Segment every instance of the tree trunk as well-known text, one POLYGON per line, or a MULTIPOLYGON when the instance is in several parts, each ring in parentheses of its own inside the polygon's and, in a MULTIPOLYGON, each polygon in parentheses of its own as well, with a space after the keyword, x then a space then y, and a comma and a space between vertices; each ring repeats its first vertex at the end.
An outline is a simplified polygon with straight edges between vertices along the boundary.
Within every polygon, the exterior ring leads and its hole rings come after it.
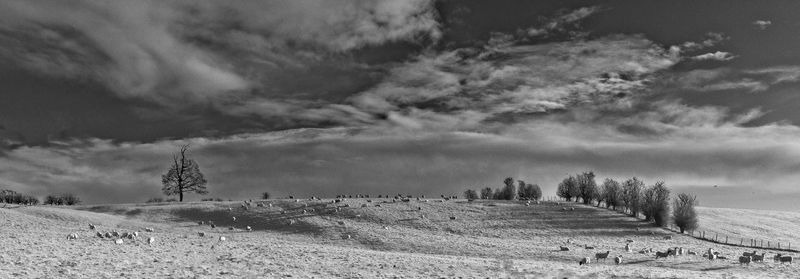
POLYGON ((684 234, 684 228, 682 227, 680 227, 680 233, 683 234, 684 234))
POLYGON ((183 187, 180 187, 179 185, 179 202, 182 202, 183 200, 183 187))

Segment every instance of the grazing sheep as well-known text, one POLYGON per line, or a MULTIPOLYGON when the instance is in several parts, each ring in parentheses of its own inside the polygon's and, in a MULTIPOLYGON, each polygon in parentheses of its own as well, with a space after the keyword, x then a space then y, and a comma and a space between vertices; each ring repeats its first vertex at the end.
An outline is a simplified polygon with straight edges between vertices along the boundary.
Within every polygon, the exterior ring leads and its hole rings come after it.
POLYGON ((779 262, 782 255, 782 254, 779 253, 777 254, 773 257, 773 261, 775 262, 779 262))
POLYGON ((148 244, 152 244, 154 241, 154 237, 148 237, 147 242, 148 244))
POLYGON ((689 251, 688 254, 691 255, 695 255, 696 257, 697 253, 698 252, 693 251, 689 251))
POLYGON ((629 253, 631 252, 631 248, 629 244, 626 244, 625 247, 625 251, 629 253))
POLYGON ((111 238, 114 237, 110 234, 112 233, 107 232, 103 235, 107 238, 111 238))
POLYGON ((89 226, 90 230, 95 230, 95 225, 94 225, 90 223, 89 222, 89 226))
POLYGON ((120 235, 117 231, 113 231, 112 230, 111 235, 115 237, 119 237, 120 235))
POLYGON ((228 239, 224 236, 220 236, 219 239, 219 241, 225 241, 228 239))
POLYGON ((741 256, 740 255, 739 260, 740 265, 745 264, 745 263, 749 265, 751 261, 751 256, 741 256))
POLYGON ((103 234, 101 232, 97 232, 96 235, 96 236, 100 238, 104 238, 103 234))
POLYGON ((664 252, 656 251, 656 259, 661 258, 667 258, 669 256, 669 252, 664 252))
POLYGON ((781 256, 780 258, 780 262, 783 263, 790 263, 791 265, 793 258, 793 257, 788 255, 786 256, 781 256))
POLYGON ((672 236, 670 235, 666 236, 663 238, 666 240, 671 240, 672 238, 672 236))
POLYGON ((635 240, 627 239, 626 242, 629 243, 633 243, 634 241, 635 240))
POLYGON ((127 238, 131 240, 133 240, 137 237, 133 235, 135 234, 128 234, 127 238))
POLYGON ((610 251, 605 252, 607 253, 596 253, 595 256, 597 260, 602 259, 605 261, 609 255, 610 253, 610 251))
POLYGON ((568 247, 562 246, 558 247, 560 248, 560 251, 570 251, 570 248, 568 247))
POLYGON ((713 249, 709 248, 706 254, 706 256, 707 256, 709 260, 714 260, 716 258, 716 254, 715 254, 713 249))
POLYGON ((570 210, 573 211, 576 209, 573 207, 571 207, 570 210))
POLYGON ((589 257, 585 257, 579 261, 579 266, 582 265, 588 265, 590 263, 590 259, 589 257))
POLYGON ((620 255, 614 258, 615 265, 616 264, 618 265, 622 263, 622 256, 620 255))
POLYGON ((385 230, 388 230, 390 228, 387 226, 383 226, 384 231, 385 230))
POLYGON ((133 232, 133 234, 136 238, 137 237, 139 236, 139 232, 137 231, 138 232, 133 232))
POLYGON ((345 224, 345 222, 343 221, 337 221, 338 224, 344 226, 345 224))
POLYGON ((234 230, 234 227, 230 227, 227 229, 231 230, 234 230))
POLYGON ((233 222, 236 222, 237 220, 238 219, 234 216, 235 217, 232 217, 233 222))
POLYGON ((252 231, 253 230, 250 226, 246 226, 246 230, 248 231, 252 231))
POLYGON ((346 239, 351 239, 351 235, 349 233, 346 237, 346 239))
POLYGON ((205 235, 205 233, 203 232, 198 232, 198 236, 200 237, 204 237, 205 235))
POLYGON ((748 252, 743 252, 742 256, 752 256, 757 254, 757 252, 755 249, 752 253, 748 252))
POLYGON ((212 223, 210 226, 212 229, 217 227, 216 226, 216 225, 212 223))
POLYGON ((726 260, 727 258, 726 256, 716 255, 715 254, 715 258, 718 259, 722 260, 726 260))
POLYGON ((762 262, 764 261, 765 253, 760 254, 762 255, 757 255, 757 254, 752 256, 752 261, 755 262, 762 262))
POLYGON ((69 240, 77 239, 78 237, 78 235, 74 233, 70 234, 67 237, 68 241, 69 240))
POLYGON ((587 249, 595 249, 595 247, 586 245, 584 245, 584 248, 587 249))
POLYGON ((562 211, 566 211, 567 209, 564 207, 562 207, 562 211))
POLYGON ((114 241, 116 242, 114 243, 119 245, 124 243, 125 242, 121 239, 117 239, 114 241))
POLYGON ((456 220, 456 217, 454 216, 450 216, 450 220, 456 220))
POLYGON ((200 221, 199 220, 198 225, 204 225, 205 223, 205 221, 200 221))
POLYGON ((647 249, 643 249, 638 252, 641 254, 647 254, 648 252, 648 250, 647 249))
POLYGON ((148 232, 154 232, 154 229, 152 228, 145 228, 145 231, 148 232))
POLYGON ((120 237, 123 238, 127 238, 128 234, 128 232, 122 232, 124 233, 120 234, 120 237))

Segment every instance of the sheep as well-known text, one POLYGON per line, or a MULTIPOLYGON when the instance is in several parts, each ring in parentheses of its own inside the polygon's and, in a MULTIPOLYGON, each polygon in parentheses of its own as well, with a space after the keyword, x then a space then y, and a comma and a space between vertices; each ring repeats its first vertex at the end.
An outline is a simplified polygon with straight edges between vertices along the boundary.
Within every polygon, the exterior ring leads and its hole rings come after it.
POLYGON ((204 225, 205 223, 205 221, 200 221, 199 220, 198 225, 204 225))
POLYGON ((154 241, 155 240, 154 237, 148 237, 147 242, 148 244, 152 244, 154 241))
POLYGON ((77 239, 78 237, 78 235, 74 233, 70 234, 67 237, 68 241, 69 240, 77 239))
POLYGON ((154 229, 152 228, 145 228, 145 231, 148 232, 154 232, 154 229))
POLYGON ((87 225, 89 225, 89 229, 91 230, 95 230, 96 227, 94 227, 96 226, 90 223, 87 225))
POLYGON ((751 261, 751 256, 741 256, 740 255, 739 260, 740 265, 745 264, 745 263, 749 265, 751 261))
POLYGON ((742 256, 752 256, 757 254, 757 252, 755 249, 752 253, 748 252, 743 252, 742 256))
POLYGON ((607 253, 596 253, 595 256, 597 260, 602 259, 605 261, 609 255, 610 253, 610 251, 605 252, 607 253))
POLYGON ((647 254, 648 252, 648 250, 647 249, 643 249, 639 251, 639 254, 647 254))
POLYGON ((456 217, 454 216, 450 216, 450 220, 456 220, 456 217))
POLYGON ((135 232, 133 232, 134 237, 138 237, 139 236, 139 232, 137 231, 135 232))
POLYGON ((576 208, 572 207, 571 206, 570 211, 574 211, 575 209, 576 208))
POLYGON ((111 238, 114 237, 110 234, 112 233, 106 232, 105 232, 104 236, 107 238, 111 238))
POLYGON ((568 247, 562 246, 558 247, 560 248, 560 251, 570 251, 570 248, 568 247))
POLYGON ((103 234, 101 232, 97 232, 96 235, 96 236, 100 238, 104 238, 103 234))
POLYGON ((211 229, 216 228, 216 225, 212 223, 211 225, 210 223, 210 227, 213 228, 211 229))
POLYGON ((763 262, 765 255, 765 253, 760 254, 762 255, 757 255, 757 254, 752 256, 752 261, 755 262, 763 262))
POLYGON ((253 231, 253 230, 250 226, 246 226, 246 230, 249 231, 253 231))
POLYGON ((225 241, 228 239, 224 236, 220 236, 219 239, 220 243, 221 241, 225 241))
POLYGON ((128 232, 122 232, 124 233, 120 234, 120 237, 123 238, 127 238, 128 236, 128 232))
POLYGON ((131 240, 135 240, 136 236, 133 234, 128 234, 127 238, 131 240))
POLYGON ((344 226, 345 224, 345 222, 343 221, 337 221, 338 224, 344 226))
POLYGON ((113 231, 112 230, 111 235, 115 237, 119 237, 120 235, 117 231, 113 231))
POLYGON ((618 265, 622 263, 622 256, 620 255, 614 258, 615 265, 616 264, 618 265))
POLYGON ((780 257, 783 255, 779 253, 777 254, 773 257, 773 261, 775 262, 779 262, 780 261, 780 257))
POLYGON ((710 261, 711 260, 712 260, 716 258, 715 256, 716 256, 713 249, 709 248, 707 251, 706 255, 710 261))
POLYGON ((627 239, 626 242, 629 243, 633 243, 634 241, 635 240, 627 239))
POLYGON ((236 222, 237 220, 238 219, 234 216, 235 217, 232 217, 233 222, 236 222))
POLYGON ((697 254, 697 252, 693 251, 689 251, 688 253, 689 255, 693 255, 696 256, 697 254))
POLYGON ((667 258, 669 256, 669 252, 664 252, 656 251, 656 259, 661 258, 667 258))
POLYGON ((786 256, 781 256, 780 258, 780 262, 783 263, 790 263, 791 265, 793 258, 793 257, 788 255, 786 256))
POLYGON ((584 248, 587 249, 595 249, 595 247, 586 245, 584 245, 584 248))
POLYGON ((629 253, 631 252, 631 248, 629 244, 626 244, 625 247, 625 251, 629 253))
POLYGON ((671 240, 672 238, 672 236, 670 235, 668 235, 664 237, 664 240, 671 240))
POLYGON ((125 242, 121 239, 116 239, 115 242, 115 244, 119 245, 124 243, 125 242))
POLYGON ((562 207, 562 211, 566 211, 567 209, 564 207, 562 207))
POLYGON ((590 259, 589 257, 585 257, 579 261, 579 266, 582 265, 588 265, 590 263, 590 259))
POLYGON ((205 233, 203 232, 198 232, 198 236, 200 237, 204 237, 205 235, 205 233))

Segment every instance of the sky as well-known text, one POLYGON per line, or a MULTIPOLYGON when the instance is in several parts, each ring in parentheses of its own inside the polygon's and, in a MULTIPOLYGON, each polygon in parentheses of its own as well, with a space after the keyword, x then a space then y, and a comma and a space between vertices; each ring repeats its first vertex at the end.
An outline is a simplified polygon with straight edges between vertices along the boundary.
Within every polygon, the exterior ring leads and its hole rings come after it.
POLYGON ((75 193, 87 203, 139 202, 161 195, 160 176, 167 171, 172 155, 185 143, 208 180, 209 197, 252 199, 266 190, 276 196, 328 196, 350 193, 452 195, 471 188, 500 187, 505 176, 541 185, 545 195, 553 195, 556 184, 567 175, 592 170, 600 179, 640 177, 649 185, 662 180, 675 191, 690 191, 713 206, 800 210, 800 205, 775 200, 799 194, 800 146, 800 96, 795 92, 800 84, 800 19, 792 13, 800 8, 797 1, 547 1, 347 0, 213 1, 209 0, 127 1, 35 0, 0 2, 0 187, 39 196, 55 193, 75 193))

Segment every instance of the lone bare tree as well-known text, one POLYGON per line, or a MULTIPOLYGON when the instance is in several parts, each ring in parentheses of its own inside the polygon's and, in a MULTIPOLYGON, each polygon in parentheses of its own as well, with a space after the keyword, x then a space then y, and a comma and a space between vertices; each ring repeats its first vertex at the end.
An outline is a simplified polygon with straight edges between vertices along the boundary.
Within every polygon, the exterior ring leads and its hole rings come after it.
POLYGON ((163 186, 162 191, 168 196, 177 194, 181 203, 185 192, 194 192, 198 194, 207 194, 206 186, 207 182, 200 170, 198 164, 193 159, 187 158, 186 153, 189 147, 188 144, 181 147, 179 154, 173 154, 173 163, 167 173, 162 176, 162 182, 163 186))

